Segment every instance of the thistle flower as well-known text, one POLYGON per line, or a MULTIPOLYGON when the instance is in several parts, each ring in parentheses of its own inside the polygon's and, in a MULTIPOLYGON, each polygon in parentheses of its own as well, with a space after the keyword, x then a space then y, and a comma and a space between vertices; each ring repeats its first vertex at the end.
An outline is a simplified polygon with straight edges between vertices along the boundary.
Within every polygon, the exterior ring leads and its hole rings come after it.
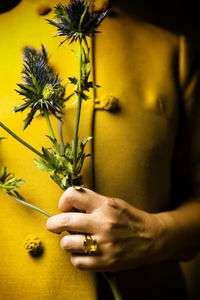
POLYGON ((24 96, 25 103, 19 105, 15 107, 13 111, 16 112, 23 111, 29 107, 30 111, 24 121, 24 129, 30 124, 33 119, 36 112, 38 111, 43 114, 46 112, 50 112, 59 119, 66 99, 64 99, 65 87, 60 84, 62 80, 58 79, 58 74, 54 75, 53 69, 48 65, 48 60, 47 51, 42 44, 42 50, 40 51, 33 48, 29 46, 26 46, 23 51, 24 61, 23 66, 24 68, 22 72, 24 74, 22 78, 23 78, 24 84, 17 84, 21 90, 16 90, 20 95, 24 96))
POLYGON ((59 4, 54 8, 55 16, 58 20, 58 21, 51 20, 47 20, 50 24, 56 26, 58 30, 57 36, 66 36, 66 38, 62 41, 60 45, 66 41, 66 40, 70 40, 70 44, 71 43, 79 38, 81 39, 87 36, 91 37, 92 33, 98 32, 96 30, 105 17, 108 11, 98 10, 99 11, 94 10, 90 4, 88 4, 86 0, 71 0, 70 5, 66 6, 59 4))

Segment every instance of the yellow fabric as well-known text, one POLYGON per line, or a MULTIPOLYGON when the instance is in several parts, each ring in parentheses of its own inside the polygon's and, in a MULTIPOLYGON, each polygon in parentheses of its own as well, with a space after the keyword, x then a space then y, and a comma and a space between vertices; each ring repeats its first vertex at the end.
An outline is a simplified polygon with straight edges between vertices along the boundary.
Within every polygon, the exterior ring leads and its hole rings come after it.
MULTIPOLYGON (((0 299, 22 299, 26 300, 45 299, 65 299, 74 300, 96 299, 95 275, 88 272, 77 271, 71 264, 68 255, 60 248, 59 243, 61 236, 52 234, 47 231, 45 225, 47 218, 40 214, 17 203, 7 195, 1 192, 0 197, 0 229, 1 241, 0 254, 1 258, 0 269, 0 299), (40 239, 43 246, 43 254, 37 258, 29 255, 24 248, 24 241, 29 234, 36 234, 40 239)), ((38 16, 38 9, 45 3, 49 5, 49 1, 38 1, 24 0, 10 12, 0 15, 1 55, 0 78, 1 87, 0 92, 0 120, 40 151, 42 145, 46 146, 50 145, 48 140, 45 136, 49 131, 42 117, 34 120, 31 126, 24 131, 22 129, 25 114, 17 114, 11 113, 12 108, 22 102, 14 89, 18 88, 15 84, 21 82, 21 70, 22 64, 21 55, 23 47, 27 44, 39 49, 42 43, 48 47, 51 63, 59 73, 61 78, 65 78, 65 84, 68 76, 78 73, 77 58, 71 50, 73 46, 69 47, 65 46, 58 48, 60 39, 53 38, 54 28, 45 22, 46 16, 38 16)), ((21 189, 23 195, 29 202, 53 214, 59 213, 58 202, 62 192, 48 175, 36 169, 33 164, 34 154, 25 148, 0 129, 0 135, 9 138, 0 142, 0 165, 6 164, 8 169, 15 173, 17 177, 24 178, 27 182, 21 189)), ((64 130, 65 141, 71 141, 73 136, 73 128, 76 106, 69 104, 66 112, 64 130)), ((86 121, 82 125, 82 137, 90 135, 90 126, 91 112, 86 121)), ((86 113, 84 104, 82 118, 86 119, 86 115, 92 108, 92 102, 88 102, 86 113)), ((52 123, 55 129, 58 122, 52 118, 52 123)), ((51 1, 50 6, 56 5, 58 1, 51 1)), ((66 89, 69 94, 72 90, 71 85, 66 89)), ((48 17, 53 17, 53 11, 48 17)), ((89 167, 85 166, 86 172, 89 167)))
MULTIPOLYGON (((187 179, 190 161, 196 161, 200 145, 197 130, 192 132, 191 159, 182 174, 185 156, 180 150, 185 141, 180 137, 180 115, 186 114, 187 119, 181 118, 183 123, 194 129, 191 123, 192 110, 196 105, 196 90, 199 78, 194 67, 193 55, 184 38, 152 25, 136 20, 114 6, 115 15, 107 18, 101 25, 101 33, 95 38, 95 65, 96 83, 102 86, 97 92, 97 98, 111 93, 119 99, 120 110, 114 113, 103 110, 96 110, 94 131, 96 191, 109 196, 121 198, 135 206, 150 212, 158 212, 169 208, 171 196, 171 162, 178 152, 182 154, 180 161, 176 161, 177 171, 180 181, 187 179)), ((94 274, 76 270, 70 263, 68 254, 61 250, 59 244, 60 236, 49 233, 45 228, 46 217, 20 205, 1 192, 0 211, 1 256, 0 271, 0 299, 65 299, 69 300, 88 299, 95 300, 97 296, 94 274), (31 257, 24 249, 24 240, 28 234, 36 234, 40 239, 44 248, 43 254, 37 258, 31 257)), ((74 46, 57 48, 59 38, 52 38, 53 28, 37 12, 40 6, 49 2, 24 0, 10 12, 0 15, 1 57, 0 88, 0 119, 18 134, 38 149, 41 145, 48 146, 46 126, 41 118, 34 120, 30 128, 22 132, 22 122, 26 115, 9 113, 20 101, 15 91, 16 83, 21 81, 21 48, 28 44, 38 48, 41 42, 47 46, 51 56, 51 62, 62 78, 67 77, 77 72, 76 59, 70 49, 74 46)), ((27 180, 27 184, 21 189, 25 198, 30 202, 53 214, 59 213, 57 202, 62 192, 49 178, 47 174, 41 172, 33 167, 33 154, 10 137, 0 142, 0 162, 4 164, 18 176, 27 180)), ((118 273, 118 278, 124 299, 146 299, 150 296, 155 299, 186 299, 183 279, 178 264, 171 262, 118 273)), ((81 136, 92 135, 93 102, 84 103, 81 119, 81 136)), ((71 103, 66 107, 64 131, 65 141, 72 140, 75 108, 71 103)), ((89 158, 83 171, 89 188, 92 183, 91 162, 89 158)), ((190 186, 197 186, 197 167, 189 172, 193 175, 190 186)), ((111 299, 105 288, 102 299, 111 299)), ((7 136, 1 129, 0 136, 7 136)), ((52 119, 52 124, 56 127, 56 120, 52 119)), ((192 192, 197 195, 198 187, 192 192)), ((71 86, 66 88, 70 94, 71 86)), ((50 4, 56 4, 54 0, 50 4)))

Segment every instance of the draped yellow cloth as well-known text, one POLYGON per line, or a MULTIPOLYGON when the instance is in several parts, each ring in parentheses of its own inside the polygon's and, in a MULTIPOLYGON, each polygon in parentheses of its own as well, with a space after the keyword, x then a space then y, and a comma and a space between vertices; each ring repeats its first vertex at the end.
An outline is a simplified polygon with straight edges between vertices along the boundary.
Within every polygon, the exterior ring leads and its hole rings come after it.
MULTIPOLYGON (((184 38, 150 24, 137 20, 113 4, 111 15, 107 17, 100 27, 101 33, 97 34, 92 48, 95 61, 95 82, 103 87, 97 90, 97 99, 111 94, 119 100, 119 107, 118 111, 94 110, 94 96, 91 92, 91 100, 84 102, 81 118, 80 137, 94 135, 94 174, 92 174, 91 159, 87 160, 83 173, 88 186, 92 188, 93 176, 95 175, 95 191, 109 196, 121 198, 141 209, 151 212, 157 212, 169 209, 174 200, 183 201, 186 196, 198 195, 198 185, 199 175, 197 162, 199 151, 198 113, 197 90, 199 82, 194 53, 184 38), (188 184, 186 191, 182 189, 188 184), (191 168, 192 163, 196 168, 191 168)), ((61 250, 59 244, 60 236, 48 232, 45 227, 46 217, 18 204, 1 191, 0 198, 0 234, 1 238, 0 255, 0 299, 42 299, 93 300, 97 299, 96 275, 90 272, 78 271, 71 265, 68 254, 61 250), (44 251, 39 257, 32 257, 24 249, 24 242, 30 234, 38 236, 42 243, 44 251)), ((57 47, 61 39, 53 37, 54 28, 45 21, 46 16, 38 15, 39 7, 47 5, 53 6, 57 1, 24 0, 12 10, 0 16, 1 58, 0 73, 0 120, 40 151, 42 145, 48 147, 49 141, 45 136, 48 132, 43 118, 36 118, 26 130, 22 132, 22 124, 26 114, 11 113, 12 108, 22 101, 14 90, 21 79, 21 52, 24 46, 30 45, 38 49, 42 43, 47 47, 50 54, 50 62, 66 84, 68 76, 78 73, 77 61, 72 49, 74 45, 57 47)), ((27 181, 20 191, 29 202, 53 214, 59 213, 57 204, 62 192, 46 174, 34 168, 33 163, 34 155, 0 129, 0 136, 5 136, 9 139, 0 141, 0 163, 5 165, 19 177, 27 181)), ((188 299, 181 270, 177 262, 168 262, 156 265, 118 273, 118 280, 124 299, 188 299)), ((64 119, 64 141, 72 141, 76 108, 71 101, 66 105, 64 119)), ((101 299, 112 299, 105 286, 100 289, 101 299)), ((52 123, 55 129, 58 122, 52 117, 52 123)), ((71 93, 72 87, 68 85, 66 93, 71 93)), ((53 14, 49 13, 48 18, 52 18, 53 14)), ((87 150, 91 152, 91 143, 87 150)))

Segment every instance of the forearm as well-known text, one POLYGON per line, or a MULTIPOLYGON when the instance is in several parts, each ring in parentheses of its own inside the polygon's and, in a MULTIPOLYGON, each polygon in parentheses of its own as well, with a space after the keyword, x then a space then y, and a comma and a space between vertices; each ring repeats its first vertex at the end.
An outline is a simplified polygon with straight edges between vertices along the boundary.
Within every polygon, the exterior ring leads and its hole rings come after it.
POLYGON ((199 239, 200 231, 200 199, 189 199, 191 200, 186 202, 175 210, 160 213, 156 214, 160 221, 161 226, 160 235, 159 241, 157 246, 159 255, 158 254, 157 258, 162 261, 167 260, 186 260, 190 259, 197 254, 200 249, 200 237, 199 239))

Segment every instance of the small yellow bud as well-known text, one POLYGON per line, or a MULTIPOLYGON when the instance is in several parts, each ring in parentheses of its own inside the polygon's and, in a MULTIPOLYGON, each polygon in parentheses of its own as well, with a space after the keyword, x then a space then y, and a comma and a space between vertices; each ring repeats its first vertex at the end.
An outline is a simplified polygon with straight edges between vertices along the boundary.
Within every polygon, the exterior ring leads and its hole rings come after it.
POLYGON ((42 247, 40 239, 36 236, 32 234, 30 235, 28 235, 26 239, 24 245, 24 249, 25 247, 26 251, 33 255, 37 255, 42 252, 42 247))
POLYGON ((95 108, 97 109, 111 111, 117 110, 119 106, 119 102, 118 98, 117 98, 111 94, 107 95, 105 95, 95 101, 95 108))
POLYGON ((43 90, 43 94, 42 92, 43 95, 43 98, 46 100, 50 99, 54 94, 54 90, 51 84, 47 84, 47 86, 46 84, 43 90))

